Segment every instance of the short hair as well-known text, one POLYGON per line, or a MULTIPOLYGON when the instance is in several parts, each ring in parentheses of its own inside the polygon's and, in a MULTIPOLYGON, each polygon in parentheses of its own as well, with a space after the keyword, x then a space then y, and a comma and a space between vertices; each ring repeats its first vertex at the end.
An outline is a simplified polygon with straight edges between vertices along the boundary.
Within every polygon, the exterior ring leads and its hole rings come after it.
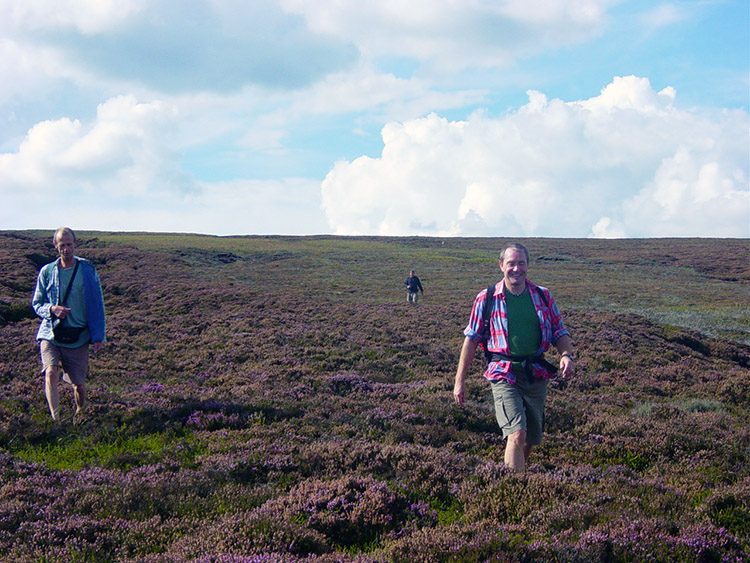
POLYGON ((525 254, 527 265, 530 261, 530 255, 528 249, 523 245, 519 243, 508 243, 503 249, 500 255, 500 262, 503 263, 506 251, 510 250, 514 250, 522 252, 525 254))
POLYGON ((56 245, 57 241, 58 235, 63 236, 67 234, 73 237, 74 242, 77 242, 76 236, 72 229, 68 227, 59 227, 55 232, 53 236, 53 244, 56 245))

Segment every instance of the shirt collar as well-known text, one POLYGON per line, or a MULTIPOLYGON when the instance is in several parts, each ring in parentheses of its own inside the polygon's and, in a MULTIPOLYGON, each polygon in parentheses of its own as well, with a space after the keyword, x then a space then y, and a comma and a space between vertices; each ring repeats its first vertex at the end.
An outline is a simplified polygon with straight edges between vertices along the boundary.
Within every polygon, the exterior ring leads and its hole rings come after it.
MULTIPOLYGON (((502 295, 504 298, 506 290, 506 287, 503 280, 502 280, 495 285, 495 291, 494 296, 502 295), (498 285, 501 286, 499 290, 497 289, 498 285)), ((536 286, 535 284, 527 279, 525 281, 526 285, 526 289, 533 290, 536 286)))

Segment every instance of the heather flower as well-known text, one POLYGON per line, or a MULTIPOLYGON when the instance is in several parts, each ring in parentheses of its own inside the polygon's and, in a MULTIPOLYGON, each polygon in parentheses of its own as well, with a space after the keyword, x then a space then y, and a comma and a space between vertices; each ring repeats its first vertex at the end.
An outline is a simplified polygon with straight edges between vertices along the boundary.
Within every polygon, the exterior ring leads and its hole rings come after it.
POLYGON ((328 385, 333 392, 340 394, 345 394, 349 392, 371 392, 373 389, 372 384, 358 375, 354 374, 338 374, 328 378, 328 385))

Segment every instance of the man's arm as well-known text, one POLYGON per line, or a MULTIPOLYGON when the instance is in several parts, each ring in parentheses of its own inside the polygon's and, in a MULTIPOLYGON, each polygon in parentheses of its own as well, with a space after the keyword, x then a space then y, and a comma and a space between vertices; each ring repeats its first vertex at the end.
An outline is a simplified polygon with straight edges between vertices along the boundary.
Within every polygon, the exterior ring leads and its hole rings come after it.
POLYGON ((106 319, 104 307, 104 302, 100 279, 98 273, 92 264, 85 262, 86 266, 84 270, 85 296, 88 327, 91 333, 91 340, 94 344, 106 341, 106 319))
POLYGON ((94 280, 97 291, 95 292, 96 300, 96 308, 99 312, 101 325, 101 338, 93 342, 93 352, 96 353, 100 352, 104 347, 106 327, 106 318, 104 308, 104 302, 100 279, 97 271, 94 268, 94 280))
POLYGON ((48 281, 47 276, 50 274, 46 266, 38 273, 35 291, 32 300, 32 307, 39 318, 54 320, 55 317, 61 319, 65 318, 70 311, 69 308, 54 304, 48 301, 48 297, 46 288, 48 281))
POLYGON ((566 334, 560 337, 555 344, 558 351, 562 356, 560 363, 560 367, 563 378, 575 375, 575 367, 572 356, 572 341, 569 335, 566 334))
POLYGON ((465 337, 462 347, 455 379, 454 389, 453 393, 455 402, 460 406, 464 406, 466 395, 466 385, 465 380, 468 369, 473 360, 478 344, 468 337, 465 337))

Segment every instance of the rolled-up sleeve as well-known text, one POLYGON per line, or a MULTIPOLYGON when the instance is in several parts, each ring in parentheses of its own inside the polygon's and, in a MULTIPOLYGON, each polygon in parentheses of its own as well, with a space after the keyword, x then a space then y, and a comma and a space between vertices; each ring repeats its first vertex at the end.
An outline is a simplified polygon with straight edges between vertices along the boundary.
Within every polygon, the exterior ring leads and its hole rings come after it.
POLYGON ((39 318, 50 320, 52 317, 51 308, 53 304, 48 300, 46 282, 45 269, 41 269, 38 275, 34 294, 32 300, 32 307, 39 318))
POLYGON ((557 340, 563 336, 570 334, 564 326, 562 316, 554 300, 550 294, 550 305, 552 333, 551 341, 553 345, 557 342, 557 340))
POLYGON ((483 325, 483 312, 486 293, 487 289, 483 290, 477 295, 473 304, 469 321, 463 332, 465 336, 476 342, 480 342, 482 339, 483 325))

